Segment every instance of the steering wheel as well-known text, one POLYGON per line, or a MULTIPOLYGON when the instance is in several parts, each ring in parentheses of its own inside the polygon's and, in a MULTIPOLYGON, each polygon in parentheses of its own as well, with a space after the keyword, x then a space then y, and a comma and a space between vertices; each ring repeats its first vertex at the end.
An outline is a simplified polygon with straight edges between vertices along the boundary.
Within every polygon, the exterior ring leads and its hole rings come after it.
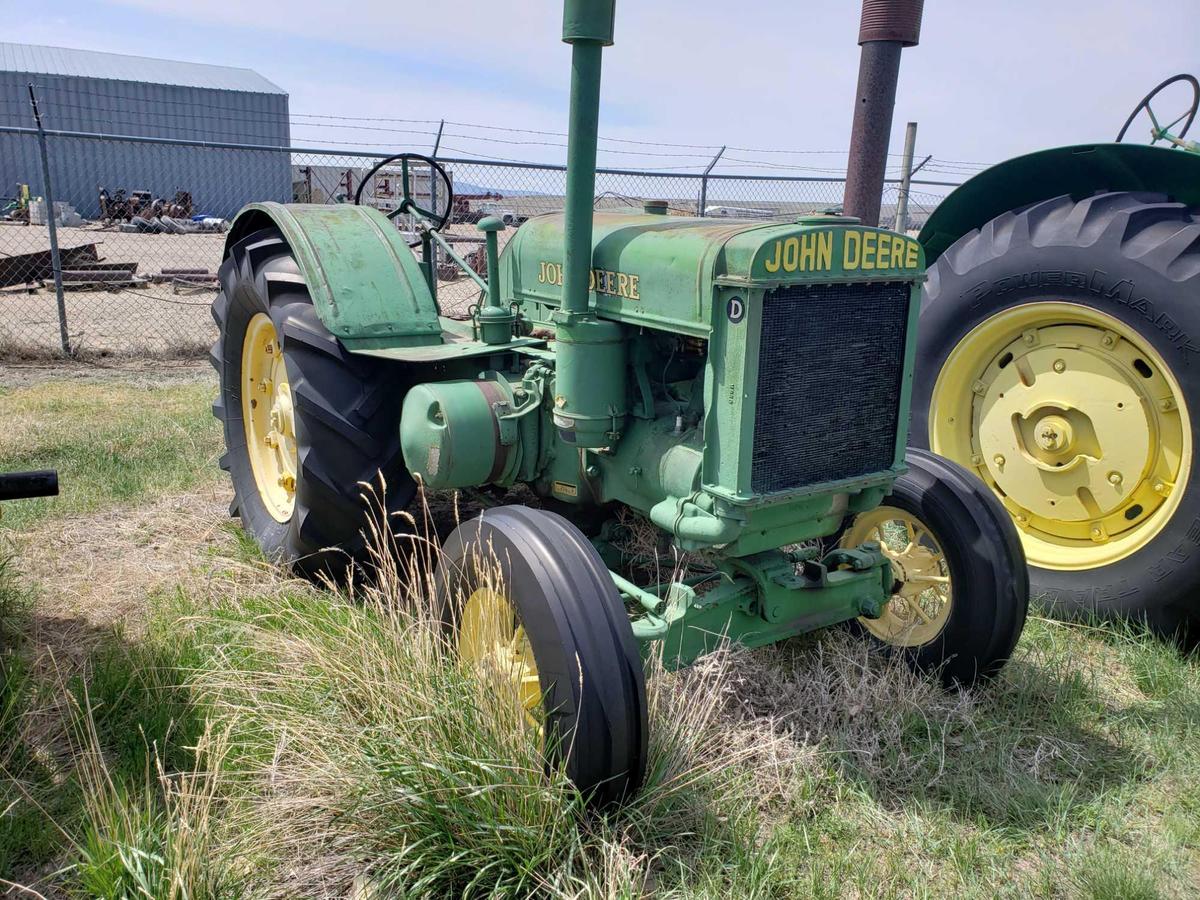
POLYGON ((1152 145, 1157 143, 1162 137, 1161 133, 1167 131, 1182 121, 1186 119, 1182 129, 1175 137, 1181 138, 1185 136, 1197 114, 1198 107, 1200 107, 1200 83, 1197 78, 1189 74, 1178 74, 1162 82, 1140 101, 1123 125, 1116 138, 1116 142, 1121 142, 1134 121, 1143 109, 1148 113, 1154 127, 1152 145), (1188 110, 1167 125, 1161 127, 1151 107, 1151 102, 1155 96, 1171 85, 1179 82, 1187 82, 1192 88, 1192 101, 1188 110))
POLYGON ((396 209, 385 215, 391 221, 403 213, 415 212, 432 222, 436 230, 442 229, 448 221, 453 207, 453 191, 447 171, 434 159, 417 153, 401 153, 381 159, 362 179, 354 195, 354 205, 362 205, 362 194, 367 185, 384 166, 399 162, 401 169, 402 198, 396 209), (417 162, 430 168, 430 193, 438 199, 440 209, 436 211, 429 210, 417 204, 413 199, 410 169, 411 162, 417 162), (444 191, 433 191, 435 176, 444 184, 444 191))

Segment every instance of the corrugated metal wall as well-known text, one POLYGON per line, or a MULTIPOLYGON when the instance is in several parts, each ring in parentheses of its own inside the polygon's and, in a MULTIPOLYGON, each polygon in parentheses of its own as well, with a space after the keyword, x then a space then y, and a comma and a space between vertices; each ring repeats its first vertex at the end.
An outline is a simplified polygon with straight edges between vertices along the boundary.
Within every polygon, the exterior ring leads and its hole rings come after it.
MULTIPOLYGON (((0 125, 33 127, 27 84, 33 81, 46 129, 285 147, 289 144, 288 95, 212 89, 56 75, 0 72, 0 125)), ((247 202, 266 199, 286 201, 291 199, 290 159, 287 153, 153 145, 119 141, 50 137, 49 142, 55 199, 69 201, 86 217, 99 215, 98 188, 152 191, 155 196, 171 197, 178 189, 191 192, 197 211, 227 217, 247 202)), ((28 183, 34 196, 44 193, 36 137, 0 133, 0 196, 14 196, 17 183, 28 183)), ((153 66, 147 66, 146 78, 154 79, 153 66)))

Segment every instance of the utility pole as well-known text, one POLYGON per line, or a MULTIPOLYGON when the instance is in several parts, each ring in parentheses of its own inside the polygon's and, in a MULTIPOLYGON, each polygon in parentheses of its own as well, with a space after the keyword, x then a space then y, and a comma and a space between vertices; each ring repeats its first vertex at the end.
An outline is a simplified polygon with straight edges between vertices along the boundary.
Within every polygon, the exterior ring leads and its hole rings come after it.
POLYGON ((903 47, 917 46, 924 0, 863 0, 859 40, 862 48, 850 147, 850 155, 844 201, 844 214, 858 217, 865 225, 878 225, 901 54, 903 47))
POLYGON ((33 85, 31 81, 27 86, 34 119, 37 130, 44 184, 44 201, 46 209, 52 272, 56 295, 61 347, 63 354, 69 357, 71 352, 67 326, 64 294, 63 290, 61 261, 57 236, 57 226, 47 145, 47 141, 33 85))
POLYGON ((909 195, 911 183, 917 128, 917 122, 908 122, 906 128, 905 141, 901 164, 901 180, 898 195, 895 220, 893 230, 900 233, 905 233, 907 229, 909 195))

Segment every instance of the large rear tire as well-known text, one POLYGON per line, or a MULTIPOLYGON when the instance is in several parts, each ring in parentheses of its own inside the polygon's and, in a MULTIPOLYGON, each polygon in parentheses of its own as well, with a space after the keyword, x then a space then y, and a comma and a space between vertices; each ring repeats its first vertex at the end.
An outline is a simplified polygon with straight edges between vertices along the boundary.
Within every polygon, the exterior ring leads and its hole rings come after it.
POLYGON ((463 660, 501 674, 533 727, 542 728, 544 750, 551 762, 565 761, 566 772, 592 806, 601 806, 632 797, 639 790, 645 774, 648 724, 643 666, 624 605, 598 553, 578 529, 556 514, 521 506, 502 506, 458 527, 445 542, 437 575, 439 602, 463 660))
POLYGON ((1065 195, 1002 215, 958 240, 931 267, 921 313, 912 425, 912 439, 972 469, 1002 500, 1017 524, 1030 566, 1033 595, 1060 615, 1136 616, 1165 632, 1176 631, 1200 610, 1194 587, 1200 579, 1200 480, 1191 476, 1199 422, 1191 403, 1200 388, 1200 216, 1161 195, 1113 192, 1075 201, 1065 195))
POLYGON ((404 509, 416 488, 403 463, 398 431, 404 373, 398 365, 350 354, 321 323, 289 246, 276 229, 263 229, 235 243, 219 272, 221 290, 211 308, 220 333, 210 355, 220 379, 220 394, 212 409, 223 424, 226 449, 220 464, 231 474, 235 495, 231 509, 268 558, 291 565, 304 574, 341 574, 349 563, 363 555, 371 505, 364 498, 363 482, 376 484, 383 475, 388 513, 404 509))

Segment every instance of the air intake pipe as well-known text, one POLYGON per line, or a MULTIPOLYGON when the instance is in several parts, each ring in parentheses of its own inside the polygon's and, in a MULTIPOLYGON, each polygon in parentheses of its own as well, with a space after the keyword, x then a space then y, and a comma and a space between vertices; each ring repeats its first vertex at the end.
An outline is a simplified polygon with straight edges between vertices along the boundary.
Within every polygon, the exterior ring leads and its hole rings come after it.
POLYGON ((594 317, 589 305, 595 183, 602 48, 613 43, 615 0, 564 0, 563 41, 572 45, 572 60, 564 221, 564 245, 562 307, 553 316, 556 332, 554 422, 563 441, 581 448, 610 447, 623 431, 626 413, 626 342, 620 324, 594 317))

